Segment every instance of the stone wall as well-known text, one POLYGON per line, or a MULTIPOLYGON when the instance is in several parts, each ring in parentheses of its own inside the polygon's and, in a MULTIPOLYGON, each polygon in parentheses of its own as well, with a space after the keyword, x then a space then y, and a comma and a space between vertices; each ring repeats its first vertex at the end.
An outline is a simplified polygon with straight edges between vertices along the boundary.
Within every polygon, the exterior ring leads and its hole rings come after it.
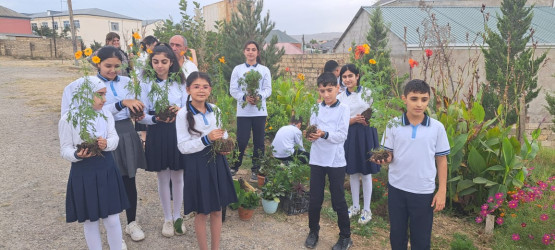
POLYGON ((279 71, 285 71, 288 67, 290 72, 293 76, 297 76, 299 72, 305 75, 305 82, 309 85, 316 86, 316 80, 319 75, 323 73, 323 69, 325 64, 328 60, 334 60, 338 62, 340 66, 346 64, 349 60, 349 54, 302 54, 300 55, 283 55, 280 64, 279 71))
MULTIPOLYGON (((37 58, 42 59, 51 58, 55 58, 54 47, 54 42, 52 38, 32 37, 4 37, 0 39, 0 55, 5 56, 12 56, 16 58, 37 58)), ((69 39, 64 39, 58 38, 56 41, 56 50, 57 58, 65 58, 69 59, 73 58, 73 52, 72 41, 69 39)), ((78 42, 78 50, 80 46, 78 42)))

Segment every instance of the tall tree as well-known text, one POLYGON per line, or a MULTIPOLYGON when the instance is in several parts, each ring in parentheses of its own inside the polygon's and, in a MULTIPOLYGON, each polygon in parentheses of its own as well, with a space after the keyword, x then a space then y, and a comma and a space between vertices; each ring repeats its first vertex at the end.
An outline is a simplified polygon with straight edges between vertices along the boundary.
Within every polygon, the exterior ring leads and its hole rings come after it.
POLYGON ((535 58, 535 45, 533 39, 534 30, 530 28, 533 15, 533 6, 525 8, 526 0, 503 0, 500 8, 502 15, 496 14, 498 33, 486 26, 486 44, 489 46, 481 48, 485 59, 486 77, 488 84, 484 86, 482 103, 486 111, 486 120, 496 115, 499 105, 502 104, 501 120, 505 125, 515 124, 520 120, 518 127, 521 135, 524 128, 524 122, 526 115, 526 107, 528 103, 538 96, 540 89, 537 85, 538 71, 547 54, 543 53, 535 58), (526 47, 532 41, 532 47, 526 47))
POLYGON ((376 7, 372 13, 369 21, 370 29, 367 35, 367 41, 371 49, 369 54, 364 59, 373 59, 377 61, 373 68, 374 72, 377 72, 385 70, 390 74, 392 73, 390 54, 391 50, 388 46, 388 39, 387 35, 388 29, 384 21, 382 12, 380 7, 376 7))
POLYGON ((286 52, 282 49, 277 49, 276 45, 278 40, 275 35, 269 44, 265 44, 265 39, 275 26, 274 22, 270 21, 269 11, 262 19, 263 0, 246 0, 240 2, 237 7, 237 12, 233 13, 230 22, 223 23, 223 42, 220 48, 220 54, 224 55, 227 62, 223 68, 226 79, 229 79, 234 66, 244 62, 243 47, 246 42, 250 40, 254 40, 259 44, 261 51, 261 63, 269 68, 273 77, 276 78, 278 75, 278 64, 282 56, 286 52))

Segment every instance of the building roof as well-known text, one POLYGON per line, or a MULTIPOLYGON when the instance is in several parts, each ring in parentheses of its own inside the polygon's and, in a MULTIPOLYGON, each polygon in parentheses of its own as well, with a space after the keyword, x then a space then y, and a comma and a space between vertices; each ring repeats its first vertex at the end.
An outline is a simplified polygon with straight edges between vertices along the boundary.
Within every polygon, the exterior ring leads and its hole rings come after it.
POLYGON ((285 54, 303 54, 303 52, 302 50, 291 43, 277 43, 275 46, 279 49, 283 48, 285 52, 285 54))
MULTIPOLYGON (((73 15, 85 15, 105 17, 122 19, 135 20, 141 20, 136 18, 135 18, 108 11, 96 8, 90 8, 88 9, 79 9, 73 10, 73 15)), ((26 14, 31 18, 39 18, 50 17, 47 12, 41 12, 40 13, 36 13, 26 14)), ((63 16, 69 16, 69 15, 68 11, 50 11, 54 17, 63 16)))
MULTIPOLYGON (((429 12, 434 14, 440 26, 449 26, 451 35, 451 46, 469 46, 473 44, 478 45, 484 43, 481 35, 484 31, 484 16, 481 12, 481 7, 432 7, 429 12)), ((417 29, 422 33, 424 32, 424 23, 429 20, 429 16, 427 12, 418 7, 381 7, 384 21, 389 27, 390 32, 402 40, 404 40, 406 26, 406 39, 408 47, 419 47, 420 41, 417 29)), ((533 11, 533 18, 531 26, 535 29, 534 38, 540 45, 555 45, 555 30, 551 28, 555 26, 555 8, 549 7, 535 7, 533 11)), ((489 19, 487 24, 494 32, 498 32, 496 14, 502 15, 499 7, 486 7, 484 13, 490 13, 489 19)), ((339 44, 353 25, 363 12, 372 13, 375 7, 361 7, 339 40, 337 44, 339 44)))
POLYGON ((278 37, 278 43, 301 43, 284 32, 279 30, 272 30, 269 34, 265 39, 266 44, 267 43, 271 43, 270 42, 274 35, 278 37))
POLYGON ((148 25, 153 24, 159 21, 164 21, 161 19, 152 19, 148 20, 143 20, 142 22, 142 26, 144 27, 148 25))
POLYGON ((29 19, 31 18, 27 16, 19 13, 8 8, 1 6, 0 7, 0 17, 14 18, 25 19, 29 19))
POLYGON ((338 38, 337 38, 330 40, 325 42, 325 43, 320 44, 320 48, 324 50, 326 50, 333 49, 337 43, 338 42, 338 38))

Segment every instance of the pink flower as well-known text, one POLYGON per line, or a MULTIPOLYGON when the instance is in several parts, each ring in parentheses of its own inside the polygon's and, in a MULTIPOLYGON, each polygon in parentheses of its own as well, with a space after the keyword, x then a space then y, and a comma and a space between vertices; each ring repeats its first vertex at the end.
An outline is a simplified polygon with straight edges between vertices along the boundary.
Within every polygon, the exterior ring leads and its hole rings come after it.
POLYGON ((552 207, 555 211, 555 204, 553 204, 552 207))
POLYGON ((515 241, 521 240, 520 239, 520 235, 518 234, 513 234, 512 236, 512 240, 515 241))
POLYGON ((542 181, 540 181, 537 183, 542 190, 545 190, 546 189, 548 185, 544 182, 542 181))
POLYGON ((483 218, 479 216, 477 217, 476 217, 475 221, 476 223, 480 223, 483 222, 483 218))
POLYGON ((496 222, 498 225, 502 225, 504 223, 504 219, 502 217, 498 217, 496 220, 496 222))
POLYGON ((517 206, 518 208, 518 201, 514 200, 513 200, 509 202, 508 203, 508 207, 512 209, 516 208, 517 206))
POLYGON ((496 205, 502 205, 504 200, 502 199, 498 199, 496 203, 498 204, 496 205))
POLYGON ((487 210, 489 208, 488 204, 484 204, 481 206, 481 210, 487 210))
POLYGON ((488 211, 486 210, 481 210, 480 213, 481 216, 484 217, 488 214, 488 211))
POLYGON ((534 238, 535 237, 531 234, 528 235, 529 239, 533 240, 534 238))
POLYGON ((550 189, 551 191, 555 191, 555 186, 551 186, 550 189))
POLYGON ((547 214, 542 214, 540 217, 541 220, 544 221, 548 220, 549 218, 547 214))
POLYGON ((522 224, 521 222, 521 225, 523 228, 527 226, 527 224, 523 222, 522 224))
POLYGON ((542 243, 546 245, 549 245, 551 241, 551 238, 549 234, 544 234, 544 236, 542 238, 542 243))
POLYGON ((488 203, 492 203, 494 201, 493 197, 489 197, 487 201, 488 203))
POLYGON ((499 199, 498 200, 503 198, 504 194, 500 192, 495 194, 495 199, 499 199))

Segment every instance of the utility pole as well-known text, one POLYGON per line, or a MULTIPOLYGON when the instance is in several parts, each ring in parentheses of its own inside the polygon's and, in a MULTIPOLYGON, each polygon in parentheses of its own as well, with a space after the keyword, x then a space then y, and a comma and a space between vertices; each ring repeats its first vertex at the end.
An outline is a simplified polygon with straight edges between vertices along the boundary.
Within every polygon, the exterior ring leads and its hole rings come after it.
MULTIPOLYGON (((71 0, 67 0, 68 6, 68 10, 70 18, 70 25, 72 37, 73 51, 75 53, 77 52, 76 33, 74 23, 72 5, 71 0)), ((75 66, 78 66, 78 62, 76 58, 75 61, 75 66)))
POLYGON ((54 43, 54 57, 57 58, 57 48, 56 41, 57 27, 54 26, 54 17, 52 11, 48 10, 47 13, 48 16, 51 16, 52 22, 52 35, 54 43))

